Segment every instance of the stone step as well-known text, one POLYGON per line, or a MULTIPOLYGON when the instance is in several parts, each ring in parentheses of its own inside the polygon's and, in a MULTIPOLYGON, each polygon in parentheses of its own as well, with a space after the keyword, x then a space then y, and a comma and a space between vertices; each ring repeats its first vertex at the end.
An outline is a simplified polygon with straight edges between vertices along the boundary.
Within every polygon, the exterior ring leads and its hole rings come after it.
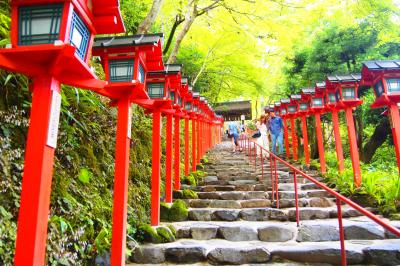
POLYGON ((215 191, 217 192, 198 192, 197 194, 200 200, 201 199, 209 199, 230 200, 240 200, 259 199, 268 199, 269 196, 267 192, 261 191, 243 191, 245 192, 239 191, 225 192, 221 192, 215 191))
MULTIPOLYGON (((302 198, 306 197, 310 198, 314 197, 327 198, 334 198, 331 194, 324 190, 320 190, 316 189, 318 190, 302 190, 298 191, 298 198, 302 198)), ((279 190, 279 198, 282 199, 294 199, 295 197, 295 192, 293 191, 283 191, 278 188, 279 190)), ((272 191, 268 191, 269 197, 272 198, 272 191)))
MULTIPOLYGON (((189 220, 194 221, 236 221, 240 220, 251 221, 296 221, 296 212, 295 208, 289 208, 281 209, 265 207, 265 208, 232 209, 224 208, 189 208, 189 220)), ((337 210, 333 207, 328 207, 324 208, 320 207, 303 207, 299 209, 300 221, 309 220, 322 219, 337 218, 337 210)), ((342 214, 344 218, 361 216, 361 214, 357 211, 345 205, 342 208, 342 214)))
MULTIPOLYGON (((177 232, 177 238, 190 238, 198 240, 206 240, 220 238, 230 241, 249 241, 258 240, 266 242, 285 242, 289 241, 308 242, 339 241, 339 231, 337 219, 328 219, 321 221, 302 221, 298 228, 296 222, 277 222, 273 221, 265 222, 252 222, 246 221, 224 222, 201 222, 191 221, 172 223, 177 232)), ((365 217, 348 219, 343 221, 344 231, 346 240, 373 240, 395 238, 392 234, 386 231, 380 226, 365 217)), ((400 228, 400 222, 392 222, 393 226, 400 228)))
MULTIPOLYGON (((278 262, 323 263, 323 265, 341 264, 340 241, 322 242, 279 242, 269 243, 257 241, 233 242, 221 239, 201 240, 192 240, 182 239, 173 243, 159 244, 150 244, 142 245, 135 249, 131 258, 132 262, 143 264, 180 263, 185 263, 190 264, 198 262, 206 262, 214 264, 222 264, 271 263, 278 262)), ((350 240, 345 241, 347 264, 372 265, 400 265, 400 260, 399 253, 400 240, 397 239, 393 240, 350 240)))
POLYGON ((215 199, 194 199, 190 200, 186 200, 191 208, 220 208, 235 209, 250 208, 267 207, 271 206, 271 201, 267 199, 260 199, 238 200, 231 200, 227 199, 223 200, 215 199))

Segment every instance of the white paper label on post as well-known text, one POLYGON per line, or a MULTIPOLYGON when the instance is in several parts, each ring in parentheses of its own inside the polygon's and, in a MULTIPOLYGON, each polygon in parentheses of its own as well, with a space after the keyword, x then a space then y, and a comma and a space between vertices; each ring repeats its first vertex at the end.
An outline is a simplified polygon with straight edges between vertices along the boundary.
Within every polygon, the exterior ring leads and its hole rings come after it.
POLYGON ((128 116, 128 121, 127 136, 130 140, 131 139, 131 135, 132 119, 132 109, 133 108, 129 107, 128 116))
POLYGON ((46 144, 52 148, 56 148, 58 132, 59 120, 60 116, 61 102, 61 95, 58 91, 54 90, 53 89, 52 94, 51 110, 50 113, 49 122, 47 136, 47 140, 46 144))

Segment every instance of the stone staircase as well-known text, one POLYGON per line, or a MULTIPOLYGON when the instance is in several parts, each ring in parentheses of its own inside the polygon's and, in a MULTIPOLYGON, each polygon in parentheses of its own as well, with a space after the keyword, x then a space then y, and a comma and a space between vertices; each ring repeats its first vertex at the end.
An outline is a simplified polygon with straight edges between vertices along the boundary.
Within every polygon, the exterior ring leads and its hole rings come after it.
MULTIPOLYGON (((244 153, 232 153, 228 143, 222 143, 208 154, 210 161, 206 166, 207 175, 203 185, 195 187, 182 186, 196 191, 199 199, 186 200, 189 207, 189 221, 172 223, 177 232, 177 241, 163 244, 143 244, 135 250, 131 260, 138 264, 186 264, 201 263, 201 265, 214 264, 255 264, 292 265, 332 265, 341 264, 339 232, 335 199, 312 183, 300 177, 298 179, 298 189, 300 212, 300 226, 297 228, 296 219, 294 185, 288 169, 282 165, 278 165, 279 185, 279 209, 276 200, 272 198, 269 170, 269 161, 264 161, 264 178, 262 178, 260 170, 255 168, 244 153)), ((342 205, 347 264, 372 265, 400 265, 400 240, 347 205, 342 205)), ((392 221, 393 225, 400 228, 400 222, 392 221)), ((258 161, 258 169, 262 162, 258 161)))

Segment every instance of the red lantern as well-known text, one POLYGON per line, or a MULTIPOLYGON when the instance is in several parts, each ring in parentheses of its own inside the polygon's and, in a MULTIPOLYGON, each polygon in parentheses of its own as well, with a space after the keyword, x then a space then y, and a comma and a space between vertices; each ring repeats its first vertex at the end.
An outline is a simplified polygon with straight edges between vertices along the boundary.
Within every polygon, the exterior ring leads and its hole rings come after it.
POLYGON ((322 131, 321 120, 321 114, 325 111, 324 96, 325 83, 323 82, 321 83, 316 83, 315 89, 315 93, 311 98, 310 105, 315 117, 316 125, 316 133, 318 149, 320 164, 320 169, 321 173, 325 174, 326 172, 326 164, 324 150, 324 144, 322 131))
POLYGON ((289 131, 287 122, 286 118, 288 118, 288 104, 290 103, 290 99, 282 99, 280 102, 280 115, 283 120, 284 128, 284 138, 286 153, 286 158, 290 158, 291 154, 290 152, 289 135, 289 131))
POLYGON ((350 153, 352 162, 354 178, 355 185, 360 188, 362 180, 359 157, 356 134, 353 115, 353 108, 361 104, 363 102, 358 97, 359 83, 361 79, 361 74, 351 74, 349 75, 344 75, 328 76, 327 81, 328 87, 331 87, 335 89, 337 102, 335 108, 338 109, 344 109, 345 111, 348 132, 350 149, 350 153))
POLYGON ((299 103, 298 111, 300 118, 301 116, 302 125, 303 145, 304 151, 305 163, 309 168, 310 164, 310 156, 309 145, 307 127, 307 116, 313 113, 310 107, 310 102, 312 97, 315 93, 315 89, 313 88, 303 88, 301 91, 301 98, 298 103, 299 103))

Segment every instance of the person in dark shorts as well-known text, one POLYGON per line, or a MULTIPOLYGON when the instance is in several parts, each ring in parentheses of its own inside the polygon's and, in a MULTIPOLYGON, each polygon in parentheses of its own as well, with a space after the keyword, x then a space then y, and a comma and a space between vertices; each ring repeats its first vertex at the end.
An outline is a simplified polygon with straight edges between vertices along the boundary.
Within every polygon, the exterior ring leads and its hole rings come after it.
POLYGON ((239 129, 236 123, 235 122, 231 122, 229 125, 229 134, 233 136, 233 141, 234 147, 233 152, 237 151, 241 151, 241 149, 238 142, 240 134, 239 133, 239 129))

